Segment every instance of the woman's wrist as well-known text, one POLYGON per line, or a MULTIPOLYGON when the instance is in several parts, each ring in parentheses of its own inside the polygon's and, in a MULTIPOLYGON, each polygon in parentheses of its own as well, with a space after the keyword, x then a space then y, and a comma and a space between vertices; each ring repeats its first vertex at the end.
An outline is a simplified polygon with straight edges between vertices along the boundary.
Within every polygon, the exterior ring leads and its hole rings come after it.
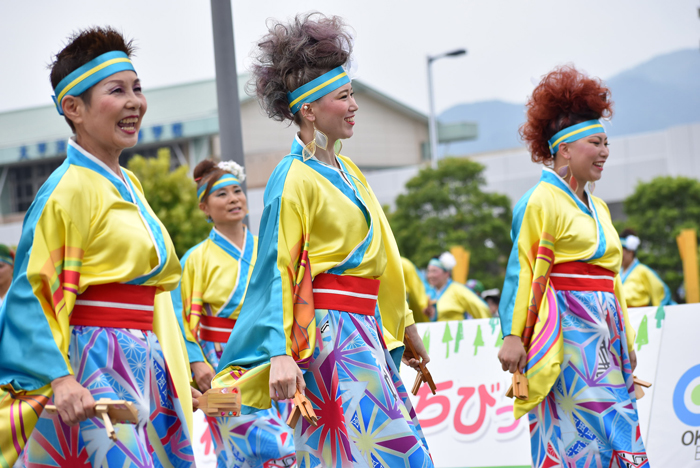
POLYGON ((66 375, 59 377, 58 377, 51 381, 51 386, 53 387, 57 385, 60 385, 70 380, 78 382, 73 374, 66 374, 66 375))
POLYGON ((272 356, 270 359, 272 363, 273 359, 275 361, 281 360, 285 358, 290 358, 292 357, 286 354, 282 354, 280 355, 272 356))

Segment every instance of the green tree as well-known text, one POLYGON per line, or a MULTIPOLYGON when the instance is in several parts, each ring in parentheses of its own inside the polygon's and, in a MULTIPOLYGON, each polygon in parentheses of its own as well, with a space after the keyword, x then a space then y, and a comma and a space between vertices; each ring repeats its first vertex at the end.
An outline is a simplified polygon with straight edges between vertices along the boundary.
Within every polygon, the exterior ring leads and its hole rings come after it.
POLYGON ((618 229, 631 228, 637 231, 642 243, 636 254, 640 261, 654 269, 667 284, 675 296, 678 288, 683 282, 682 264, 675 237, 685 228, 693 228, 700 232, 700 181, 691 178, 666 176, 656 178, 649 182, 638 184, 634 192, 624 202, 624 211, 628 217, 626 221, 616 223, 618 229))
POLYGON ((424 331, 423 339, 423 343, 427 353, 429 354, 430 346, 430 331, 427 327, 425 333, 424 331))
POLYGON ((464 340, 463 326, 462 321, 458 322, 457 331, 455 337, 455 345, 454 352, 457 353, 459 352, 459 348, 460 342, 464 340))
POLYGON ((211 225, 207 223, 204 214, 199 210, 195 183, 189 175, 187 166, 181 166, 174 171, 170 172, 170 151, 167 147, 158 151, 157 158, 146 158, 137 155, 128 162, 128 169, 135 173, 143 187, 145 195, 151 207, 160 220, 164 224, 172 239, 178 256, 182 257, 188 249, 205 239, 211 229, 211 225))
POLYGON ((482 326, 478 325, 476 334, 475 339, 473 343, 474 349, 474 355, 477 355, 478 347, 482 346, 482 348, 485 344, 483 340, 481 327, 482 326))
POLYGON ((443 334, 442 341, 446 346, 446 358, 450 357, 449 356, 450 342, 454 340, 453 339, 449 325, 449 323, 445 322, 445 329, 443 334))
POLYGON ((635 342, 638 346, 637 350, 640 350, 642 346, 648 344, 648 328, 647 324, 648 320, 646 314, 642 319, 638 330, 637 331, 637 337, 635 342))
POLYGON ((390 213, 388 217, 401 254, 411 259, 417 266, 425 267, 430 259, 455 245, 460 245, 470 251, 470 261, 469 276, 480 279, 487 288, 501 287, 508 255, 512 245, 509 234, 512 215, 509 198, 505 195, 485 192, 481 189, 485 184, 482 165, 465 158, 447 158, 440 161, 437 169, 425 168, 406 184, 407 193, 400 195, 396 201, 396 210, 390 213))
POLYGON ((664 307, 660 305, 657 309, 655 316, 656 322, 656 328, 658 329, 662 327, 663 321, 665 318, 665 312, 664 307))

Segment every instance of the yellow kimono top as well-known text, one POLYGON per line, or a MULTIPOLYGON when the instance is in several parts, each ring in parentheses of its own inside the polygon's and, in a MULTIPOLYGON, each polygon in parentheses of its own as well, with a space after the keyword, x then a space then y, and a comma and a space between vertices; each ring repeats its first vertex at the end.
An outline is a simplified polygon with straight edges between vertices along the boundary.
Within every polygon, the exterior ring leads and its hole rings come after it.
POLYGON ((405 257, 401 257, 401 261, 406 290, 406 294, 408 305, 412 312, 415 322, 426 322, 427 320, 423 312, 428 305, 429 299, 422 281, 414 264, 405 257))
POLYGON ((436 312, 435 320, 442 321, 463 320, 466 318, 490 318, 491 314, 487 303, 466 286, 449 279, 447 283, 440 292, 435 291, 433 299, 436 301, 436 312), (464 317, 466 313, 469 317, 464 317))
POLYGON ((245 244, 240 249, 213 227, 208 238, 188 251, 181 260, 183 272, 179 287, 172 292, 173 303, 185 338, 190 362, 206 362, 205 355, 197 339, 200 316, 205 315, 234 319, 238 318, 247 290, 250 277, 255 263, 257 250, 257 238, 246 229, 245 244))
POLYGON ((516 335, 521 337, 528 352, 526 373, 529 380, 530 396, 528 401, 515 400, 515 415, 517 419, 535 407, 546 397, 559 374, 563 356, 563 338, 556 301, 549 279, 552 266, 560 263, 582 261, 605 268, 615 273, 615 294, 622 309, 628 348, 633 349, 635 332, 629 321, 619 273, 622 255, 622 247, 606 204, 587 190, 590 207, 583 203, 563 180, 552 169, 544 168, 539 183, 521 198, 514 209, 511 236, 514 244, 509 260, 499 308, 503 336, 516 335))
POLYGON ((621 275, 625 298, 628 307, 636 307, 668 305, 675 304, 672 299, 670 289, 652 269, 641 263, 636 258, 628 269, 621 272, 621 275))
MULTIPOLYGON (((115 282, 158 287, 154 309, 154 330, 160 343, 179 398, 184 408, 191 407, 187 358, 169 292, 177 286, 181 270, 170 236, 149 206, 139 182, 132 172, 122 168, 123 180, 99 160, 80 147, 75 141, 69 139, 66 159, 42 186, 26 215, 16 257, 13 281, 0 311, 0 386, 0 425, 2 456, 6 462, 16 456, 28 438, 44 406, 53 393, 50 384, 54 379, 74 373, 68 355, 71 336, 70 318, 77 296, 90 286, 115 282), (7 392, 13 388, 14 398, 7 392)), ((190 416, 187 423, 191 434, 192 421, 190 416)))
POLYGON ((295 358, 302 369, 308 366, 315 346, 315 313, 305 307, 305 296, 294 295, 295 287, 323 272, 334 274, 379 279, 378 308, 385 341, 389 350, 402 346, 405 327, 415 322, 406 302, 404 281, 398 248, 381 206, 361 172, 350 159, 343 156, 337 158, 342 171, 312 158, 302 158, 303 143, 297 136, 290 152, 278 165, 268 181, 264 197, 264 209, 259 234, 258 258, 251 278, 247 298, 223 354, 213 386, 218 387, 235 384, 241 388, 244 414, 270 407, 269 382, 269 363, 271 357, 287 354, 295 358))

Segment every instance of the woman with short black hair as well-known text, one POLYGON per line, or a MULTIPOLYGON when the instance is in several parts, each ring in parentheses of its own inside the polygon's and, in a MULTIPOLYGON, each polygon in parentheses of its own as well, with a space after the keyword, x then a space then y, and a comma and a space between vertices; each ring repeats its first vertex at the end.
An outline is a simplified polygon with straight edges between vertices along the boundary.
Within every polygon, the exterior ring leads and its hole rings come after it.
POLYGON ((68 140, 66 161, 45 181, 26 215, 16 257, 17 269, 0 315, 0 384, 5 389, 0 395, 0 423, 3 435, 2 454, 10 466, 26 442, 24 461, 27 466, 191 466, 194 460, 190 441, 192 403, 186 354, 168 291, 177 287, 181 269, 169 234, 149 206, 137 177, 118 165, 121 151, 136 144, 147 103, 131 60, 133 45, 114 29, 94 27, 75 34, 53 62, 51 76, 58 113, 66 118, 75 135, 68 140), (95 401, 102 398, 132 401, 139 413, 138 425, 116 424, 116 442, 109 438, 100 419, 95 417, 95 401), (55 404, 58 414, 41 411, 47 403, 55 404))

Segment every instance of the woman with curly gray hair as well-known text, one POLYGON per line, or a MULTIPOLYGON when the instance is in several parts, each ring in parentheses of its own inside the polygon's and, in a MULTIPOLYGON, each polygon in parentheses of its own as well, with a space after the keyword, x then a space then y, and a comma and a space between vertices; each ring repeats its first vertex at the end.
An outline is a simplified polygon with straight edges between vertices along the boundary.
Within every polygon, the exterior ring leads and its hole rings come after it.
MULTIPOLYGON (((316 426, 302 419, 294 433, 298 466, 395 466, 432 467, 432 461, 419 424, 397 370, 405 339, 410 341, 425 362, 429 360, 406 303, 402 267, 396 242, 380 205, 362 173, 349 158, 340 155, 341 140, 352 137, 358 108, 346 67, 351 57, 352 40, 342 19, 316 13, 298 16, 289 23, 273 22, 259 44, 253 71, 253 82, 262 107, 273 120, 294 122, 299 128, 289 154, 281 160, 267 183, 259 238, 258 259, 251 278, 248 295, 221 360, 213 387, 237 385, 241 390, 244 414, 270 407, 270 399, 287 399, 304 392, 319 419, 316 426)), ((409 365, 418 366, 417 360, 405 360, 409 365)))

